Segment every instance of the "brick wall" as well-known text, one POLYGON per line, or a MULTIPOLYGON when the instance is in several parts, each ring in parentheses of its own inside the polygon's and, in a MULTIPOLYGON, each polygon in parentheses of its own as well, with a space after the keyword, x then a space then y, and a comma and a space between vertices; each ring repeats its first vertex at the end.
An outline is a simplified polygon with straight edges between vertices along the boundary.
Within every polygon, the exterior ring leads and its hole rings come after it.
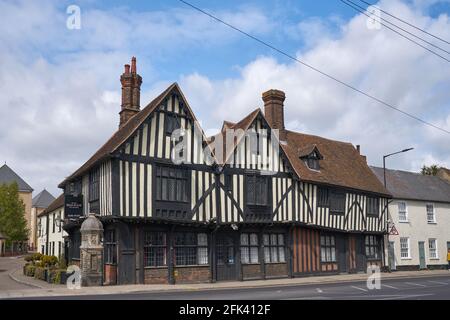
POLYGON ((206 283, 211 281, 210 265, 205 266, 181 267, 174 267, 174 277, 176 283, 206 283))
POLYGON ((286 277, 288 276, 288 268, 287 263, 268 263, 270 264, 266 264, 266 278, 286 277))
POLYGON ((242 270, 243 280, 257 279, 261 279, 263 275, 262 274, 260 264, 245 264, 243 265, 242 266, 242 270))
POLYGON ((168 270, 167 266, 162 268, 146 268, 144 271, 144 284, 168 284, 168 270))
POLYGON ((112 285, 117 283, 117 266, 108 264, 105 264, 104 275, 105 279, 104 280, 104 284, 107 285, 112 285))

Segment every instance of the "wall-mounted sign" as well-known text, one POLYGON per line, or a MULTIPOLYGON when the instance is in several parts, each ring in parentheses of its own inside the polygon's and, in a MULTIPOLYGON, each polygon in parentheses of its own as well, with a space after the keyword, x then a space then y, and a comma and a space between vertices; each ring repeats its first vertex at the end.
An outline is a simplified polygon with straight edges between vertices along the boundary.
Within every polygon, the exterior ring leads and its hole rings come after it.
POLYGON ((64 214, 65 212, 65 217, 69 219, 77 218, 83 215, 83 196, 81 195, 73 196, 75 195, 65 195, 65 208, 64 214))
POLYGON ((392 235, 399 235, 399 233, 397 229, 396 229, 394 225, 393 225, 390 230, 389 234, 392 235))

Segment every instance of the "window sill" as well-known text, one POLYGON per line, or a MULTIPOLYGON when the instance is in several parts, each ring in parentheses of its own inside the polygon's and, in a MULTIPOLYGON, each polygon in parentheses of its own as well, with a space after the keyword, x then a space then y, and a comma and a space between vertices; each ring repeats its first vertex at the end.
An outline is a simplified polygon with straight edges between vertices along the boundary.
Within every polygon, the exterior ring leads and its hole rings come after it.
POLYGON ((379 216, 379 214, 369 214, 368 212, 367 217, 371 217, 378 218, 379 216))
POLYGON ((427 223, 430 224, 435 225, 438 223, 435 221, 428 221, 427 223))
POLYGON ((412 260, 412 258, 410 257, 401 257, 401 260, 412 260))
POLYGON ((286 264, 286 261, 282 262, 263 262, 267 265, 274 264, 286 264))
POLYGON ((429 258, 430 261, 435 261, 440 260, 439 257, 435 257, 437 258, 429 258))
POLYGON ((402 223, 409 224, 409 220, 404 220, 406 221, 399 221, 399 223, 402 223))
POLYGON ((200 267, 208 267, 211 265, 207 264, 198 264, 194 265, 174 265, 174 268, 185 268, 200 267))
POLYGON ((144 269, 166 269, 169 267, 167 266, 145 266, 144 269))

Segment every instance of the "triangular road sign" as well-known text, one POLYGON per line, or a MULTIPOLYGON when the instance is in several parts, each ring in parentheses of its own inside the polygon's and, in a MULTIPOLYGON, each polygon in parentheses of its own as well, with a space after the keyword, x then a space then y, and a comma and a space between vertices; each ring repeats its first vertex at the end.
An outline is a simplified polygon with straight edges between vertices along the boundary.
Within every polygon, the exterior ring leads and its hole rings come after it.
POLYGON ((392 235, 399 235, 399 233, 397 229, 396 230, 395 225, 393 225, 390 230, 389 234, 392 235))

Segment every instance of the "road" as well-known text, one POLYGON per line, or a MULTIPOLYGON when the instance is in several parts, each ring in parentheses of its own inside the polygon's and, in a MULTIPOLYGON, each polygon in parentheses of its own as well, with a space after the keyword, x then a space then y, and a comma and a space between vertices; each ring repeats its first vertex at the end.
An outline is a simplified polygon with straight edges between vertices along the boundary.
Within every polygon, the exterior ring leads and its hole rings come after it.
POLYGON ((448 276, 422 277, 402 279, 390 279, 382 280, 380 289, 369 290, 364 282, 359 281, 317 285, 300 285, 231 289, 196 290, 184 291, 144 292, 119 294, 101 295, 66 296, 57 297, 33 298, 34 299, 90 299, 149 300, 261 300, 303 300, 308 299, 331 300, 421 300, 431 299, 450 300, 450 271, 448 276))
POLYGON ((24 262, 23 257, 17 258, 19 257, 0 257, 0 292, 8 290, 15 290, 32 289, 33 287, 23 284, 17 282, 10 278, 9 273, 13 271, 22 266, 23 266, 24 262))

